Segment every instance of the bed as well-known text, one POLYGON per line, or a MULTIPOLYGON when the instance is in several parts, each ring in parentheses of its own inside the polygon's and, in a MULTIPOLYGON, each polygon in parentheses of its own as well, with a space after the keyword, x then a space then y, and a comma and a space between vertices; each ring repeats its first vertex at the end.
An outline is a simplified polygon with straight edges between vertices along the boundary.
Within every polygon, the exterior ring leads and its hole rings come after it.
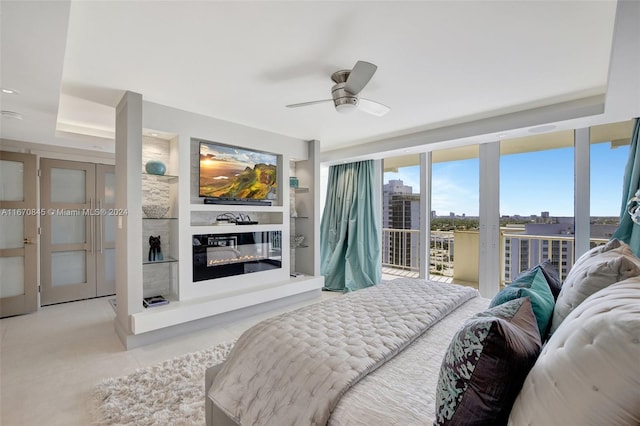
POLYGON ((596 247, 578 259, 563 283, 558 280, 547 261, 530 269, 490 300, 482 297, 473 288, 413 279, 398 279, 324 301, 261 322, 243 333, 225 362, 207 369, 205 381, 207 425, 453 425, 457 424, 544 425, 601 424, 640 425, 640 311, 640 261, 624 243, 614 240, 604 246, 596 247))
MULTIPOLYGON (((329 400, 323 400, 322 409, 314 408, 307 419, 292 411, 291 395, 276 397, 287 398, 287 407, 274 418, 255 412, 240 413, 228 407, 238 407, 237 397, 246 394, 245 383, 238 386, 238 396, 232 394, 227 401, 210 386, 221 370, 223 374, 231 374, 221 363, 208 371, 207 423, 217 425, 252 424, 322 424, 339 425, 360 424, 391 424, 414 425, 431 423, 433 418, 435 386, 443 355, 453 334, 467 318, 485 309, 490 301, 479 296, 477 290, 468 287, 414 279, 400 278, 379 285, 318 303, 275 318, 268 323, 260 323, 242 336, 234 348, 239 354, 245 344, 255 345, 256 337, 273 332, 273 327, 284 327, 283 331, 263 346, 284 345, 276 342, 284 337, 295 340, 288 345, 305 345, 306 333, 299 333, 299 323, 303 317, 312 322, 312 318, 326 315, 328 311, 342 319, 337 327, 341 339, 351 332, 355 336, 372 334, 378 320, 384 325, 392 321, 402 321, 391 328, 403 338, 392 341, 383 353, 377 353, 371 358, 364 354, 360 359, 366 358, 362 371, 347 378, 336 377, 337 382, 349 382, 329 400), (346 317, 350 320, 367 318, 366 332, 343 325, 346 317), (365 311, 353 314, 354 306, 367 307, 365 311), (383 394, 377 391, 381 385, 386 390, 383 394), (280 325, 283 321, 294 325, 280 325), (319 410, 322 414, 314 418, 319 410), (402 322, 407 316, 411 318, 402 322)), ((308 358, 304 363, 314 363, 313 357, 324 356, 345 359, 344 353, 326 353, 327 347, 316 347, 304 356, 308 358)), ((249 358, 239 362, 235 369, 245 371, 259 361, 249 358)), ((265 372, 291 371, 292 367, 272 366, 268 368, 260 364, 259 370, 265 372)), ((278 361, 289 352, 292 357, 299 357, 301 353, 289 348, 273 355, 278 361)), ((357 354, 362 339, 356 337, 347 351, 357 354)), ((218 386, 228 392, 228 382, 219 381, 218 386)), ((375 351, 375 345, 365 343, 361 346, 375 351)), ((316 326, 320 328, 331 322, 331 317, 316 326)), ((391 332, 384 326, 376 331, 383 334, 391 332)), ((264 348, 256 351, 256 357, 264 357, 264 348)), ((244 410, 256 402, 243 401, 244 410)), ((228 381, 237 381, 237 377, 229 377, 228 381)), ((260 380, 276 380, 271 376, 260 380)), ((234 361, 235 357, 231 353, 228 359, 234 361)), ((323 384, 327 389, 334 385, 323 384)), ((296 395, 303 395, 298 388, 296 395)), ((299 378, 303 374, 291 374, 299 378)))

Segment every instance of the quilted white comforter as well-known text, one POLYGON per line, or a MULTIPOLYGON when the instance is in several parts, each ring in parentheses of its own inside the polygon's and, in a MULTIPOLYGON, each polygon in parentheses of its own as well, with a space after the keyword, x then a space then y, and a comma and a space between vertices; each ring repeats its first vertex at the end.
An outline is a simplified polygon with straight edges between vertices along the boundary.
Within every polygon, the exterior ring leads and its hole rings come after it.
POLYGON ((396 279, 373 287, 335 298, 266 320, 249 329, 240 337, 208 393, 213 402, 232 419, 241 425, 325 425, 341 396, 361 379, 401 351, 442 318, 468 300, 478 295, 477 291, 467 287, 408 279, 396 279))

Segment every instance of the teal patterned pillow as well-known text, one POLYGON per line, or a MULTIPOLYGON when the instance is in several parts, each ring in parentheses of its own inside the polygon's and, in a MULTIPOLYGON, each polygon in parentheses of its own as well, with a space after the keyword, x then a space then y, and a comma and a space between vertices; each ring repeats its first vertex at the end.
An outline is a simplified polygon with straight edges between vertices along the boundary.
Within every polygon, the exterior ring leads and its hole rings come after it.
POLYGON ((520 276, 509 285, 503 289, 494 297, 489 306, 490 308, 501 304, 507 301, 524 297, 530 297, 532 308, 537 320, 539 331, 543 341, 546 339, 547 333, 551 323, 555 303, 555 299, 542 269, 537 267, 528 271, 520 276))
POLYGON ((541 347, 541 341, 536 319, 528 297, 509 301, 476 315, 468 320, 454 336, 445 354, 440 372, 436 393, 436 414, 435 425, 506 425, 512 405, 529 371, 535 362, 541 347))

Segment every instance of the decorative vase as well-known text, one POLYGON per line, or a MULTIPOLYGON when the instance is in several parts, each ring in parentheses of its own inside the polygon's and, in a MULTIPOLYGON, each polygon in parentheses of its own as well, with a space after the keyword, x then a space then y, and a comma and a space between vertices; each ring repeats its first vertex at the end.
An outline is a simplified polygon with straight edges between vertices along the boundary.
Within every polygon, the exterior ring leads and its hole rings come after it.
POLYGON ((166 167, 164 163, 160 161, 153 160, 149 161, 145 164, 145 169, 147 173, 157 175, 164 175, 166 171, 166 167))

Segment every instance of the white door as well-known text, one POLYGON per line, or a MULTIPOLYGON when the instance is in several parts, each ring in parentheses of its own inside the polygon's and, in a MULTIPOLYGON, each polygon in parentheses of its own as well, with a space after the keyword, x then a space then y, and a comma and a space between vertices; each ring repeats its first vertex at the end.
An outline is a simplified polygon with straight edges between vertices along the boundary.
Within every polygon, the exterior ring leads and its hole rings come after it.
POLYGON ((112 295, 116 293, 116 286, 115 243, 116 225, 117 215, 115 214, 115 166, 99 164, 96 167, 96 197, 99 213, 96 218, 96 296, 101 297, 101 296, 112 295))
POLYGON ((115 177, 114 166, 53 159, 41 159, 41 206, 50 213, 41 219, 41 304, 45 305, 115 294, 115 216, 110 214, 115 204, 115 177))
POLYGON ((5 317, 29 313, 37 310, 37 217, 40 212, 37 208, 36 183, 36 155, 0 151, 0 317, 5 317))

